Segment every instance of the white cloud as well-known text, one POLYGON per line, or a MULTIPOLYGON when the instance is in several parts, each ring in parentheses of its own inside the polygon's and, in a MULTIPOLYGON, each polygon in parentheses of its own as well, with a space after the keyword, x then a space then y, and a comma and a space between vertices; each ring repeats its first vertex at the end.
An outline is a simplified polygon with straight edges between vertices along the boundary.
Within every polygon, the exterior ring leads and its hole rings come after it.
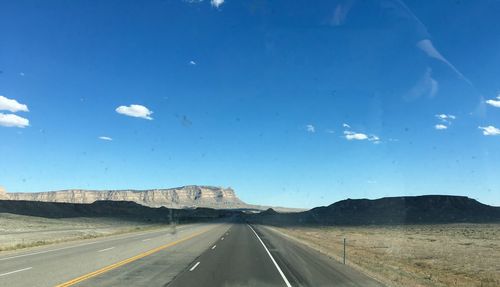
POLYGON ((341 125, 345 128, 351 128, 349 124, 345 123, 344 123, 341 125))
POLYGON ((25 73, 24 72, 20 72, 19 75, 21 76, 25 76, 25 73))
POLYGON ((309 124, 307 125, 306 126, 306 131, 311 133, 315 133, 315 127, 313 125, 309 124))
POLYGON ((325 132, 329 134, 333 134, 336 132, 333 130, 329 129, 328 128, 325 132))
POLYGON ((11 112, 15 112, 22 111, 27 112, 29 111, 27 105, 23 104, 21 104, 14 99, 9 99, 5 97, 0 95, 0 110, 6 110, 11 112))
POLYGON ((448 128, 452 123, 452 121, 456 119, 456 116, 449 114, 436 114, 435 116, 441 123, 442 124, 437 124, 433 127, 437 130, 443 130, 448 129, 448 128))
POLYGON ((146 107, 141 105, 133 104, 129 106, 119 106, 116 110, 117 113, 133 117, 143 118, 144 119, 150 120, 154 119, 150 116, 153 112, 151 111, 146 107))
POLYGON ((110 141, 114 140, 110 137, 105 136, 101 136, 97 138, 105 141, 110 141))
POLYGON ((498 100, 491 100, 491 99, 486 101, 486 103, 490 105, 495 107, 500 108, 500 95, 495 98, 498 100))
POLYGON ((370 135, 368 138, 368 140, 374 143, 375 144, 379 144, 381 142, 379 137, 375 135, 370 135))
POLYGON ((449 114, 437 114, 436 117, 442 121, 448 122, 452 120, 456 119, 456 116, 449 114))
POLYGON ((493 136, 500 135, 500 129, 499 129, 495 127, 490 125, 491 126, 483 127, 477 127, 482 130, 483 134, 483 135, 488 136, 493 136))
POLYGON ((217 8, 221 6, 224 2, 224 0, 211 0, 211 5, 217 8))
MULTIPOLYGON (((376 135, 369 135, 362 133, 355 132, 347 130, 345 130, 344 133, 344 137, 348 140, 367 140, 374 143, 374 144, 378 144, 382 142, 381 141, 380 138, 376 135)), ((342 125, 346 128, 350 128, 350 126, 346 124, 344 124, 342 125)))
POLYGON ((348 140, 367 140, 368 138, 368 136, 366 134, 362 133, 358 133, 350 131, 344 131, 345 138, 348 140))
POLYGON ((6 114, 0 113, 0 126, 9 127, 16 127, 23 128, 29 126, 29 120, 25 118, 18 116, 14 114, 6 114))
POLYGON ((194 61, 192 60, 188 63, 191 65, 195 65, 198 64, 194 61))

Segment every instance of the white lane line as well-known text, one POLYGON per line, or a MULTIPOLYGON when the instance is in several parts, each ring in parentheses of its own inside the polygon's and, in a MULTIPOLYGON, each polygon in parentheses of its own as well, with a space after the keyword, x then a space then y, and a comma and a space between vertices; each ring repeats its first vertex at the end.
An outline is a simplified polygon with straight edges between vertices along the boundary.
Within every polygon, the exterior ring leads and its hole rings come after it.
MULTIPOLYGON (((160 231, 144 232, 146 233, 134 234, 129 236, 125 236, 116 238, 114 238, 107 240, 102 240, 76 245, 59 248, 48 250, 30 253, 13 256, 10 257, 0 258, 0 261, 2 261, 14 259, 29 256, 48 253, 63 250, 80 247, 94 244, 112 241, 123 239, 138 237, 146 234, 155 233, 162 233, 165 231, 163 230, 158 230, 160 231)), ((188 225, 177 228, 180 229, 184 229, 190 227, 195 227, 199 225, 199 224, 195 225, 188 225)))
POLYGON ((224 237, 222 237, 221 240, 224 240, 224 237))
POLYGON ((215 245, 210 249, 214 250, 216 247, 216 245, 215 245))
POLYGON ((0 277, 16 273, 32 269, 32 267, 30 267, 22 269, 9 272, 1 274, 0 273, 0 277))
POLYGON ((115 248, 116 247, 109 247, 111 248, 107 248, 97 251, 98 252, 103 252, 111 250, 115 248))
POLYGON ((146 238, 148 239, 143 239, 142 242, 145 242, 150 240, 153 238, 146 238))
POLYGON ((55 249, 37 252, 25 254, 14 256, 4 258, 0 258, 0 261, 8 260, 17 258, 35 255, 53 252, 67 249, 79 247, 100 243, 99 241, 95 241, 97 242, 92 242, 79 245, 72 246, 55 249))
POLYGON ((191 267, 189 271, 191 272, 192 271, 201 263, 199 262, 198 262, 192 267, 191 267))
POLYGON ((250 225, 248 225, 255 235, 259 240, 262 245, 271 259, 277 269, 284 281, 287 287, 291 287, 292 286, 286 277, 277 263, 261 239, 255 231, 250 225))

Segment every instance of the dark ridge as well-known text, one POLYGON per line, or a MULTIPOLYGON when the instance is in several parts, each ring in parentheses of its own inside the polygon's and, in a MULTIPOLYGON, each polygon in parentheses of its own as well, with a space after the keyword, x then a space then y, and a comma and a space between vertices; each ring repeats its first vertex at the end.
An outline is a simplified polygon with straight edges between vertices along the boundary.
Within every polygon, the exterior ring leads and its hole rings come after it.
POLYGON ((9 213, 23 215, 53 218, 84 217, 110 217, 130 220, 152 222, 185 222, 206 221, 225 218, 229 219, 244 218, 248 222, 277 225, 388 225, 411 224, 477 223, 500 223, 500 207, 489 206, 467 197, 459 196, 429 195, 427 196, 391 197, 373 200, 363 199, 348 199, 337 202, 329 206, 314 208, 308 211, 295 213, 280 213, 270 208, 258 214, 236 210, 219 210, 208 208, 182 209, 154 208, 127 201, 98 201, 88 204, 61 203, 11 200, 0 200, 0 213, 9 213))
POLYGON ((148 207, 129 201, 99 201, 89 204, 59 203, 49 202, 6 200, 0 200, 0 213, 8 213, 22 215, 53 218, 92 217, 106 217, 148 222, 184 222, 205 221, 239 216, 242 212, 227 210, 219 210, 207 208, 183 209, 169 209, 164 207, 156 208, 148 207))
POLYGON ((432 195, 425 196, 390 197, 373 200, 363 199, 349 199, 340 201, 326 207, 319 207, 303 212, 291 214, 271 213, 265 212, 248 216, 249 221, 260 223, 284 225, 312 224, 321 225, 374 225, 419 224, 466 223, 489 223, 500 222, 500 207, 495 207, 483 204, 473 199, 462 196, 432 195))

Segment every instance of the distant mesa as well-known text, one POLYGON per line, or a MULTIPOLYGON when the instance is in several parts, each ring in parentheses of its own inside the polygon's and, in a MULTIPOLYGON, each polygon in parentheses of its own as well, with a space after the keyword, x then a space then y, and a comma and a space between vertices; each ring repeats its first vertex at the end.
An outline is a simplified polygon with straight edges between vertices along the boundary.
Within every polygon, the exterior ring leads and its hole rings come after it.
MULTIPOLYGON (((191 185, 181 187, 165 189, 133 190, 83 190, 79 189, 56 191, 29 193, 2 193, 0 191, 0 199, 32 201, 43 202, 78 203, 93 203, 97 201, 128 201, 133 202, 150 207, 163 207, 179 209, 188 209, 201 207, 205 208, 249 210, 260 211, 270 207, 264 206, 247 204, 238 198, 234 190, 230 188, 191 185)), ((299 211, 299 209, 294 209, 282 208, 276 207, 280 211, 299 211)))

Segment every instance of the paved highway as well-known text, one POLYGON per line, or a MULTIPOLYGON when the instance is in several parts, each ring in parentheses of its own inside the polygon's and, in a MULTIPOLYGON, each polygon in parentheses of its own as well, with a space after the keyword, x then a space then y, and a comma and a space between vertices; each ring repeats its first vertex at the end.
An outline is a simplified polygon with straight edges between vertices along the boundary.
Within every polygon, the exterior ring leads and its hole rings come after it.
POLYGON ((217 223, 219 224, 197 224, 180 226, 173 235, 170 228, 137 234, 131 234, 113 237, 11 253, 0 256, 0 286, 172 286, 176 287, 183 286, 383 286, 360 273, 292 240, 269 228, 244 224, 217 223))

